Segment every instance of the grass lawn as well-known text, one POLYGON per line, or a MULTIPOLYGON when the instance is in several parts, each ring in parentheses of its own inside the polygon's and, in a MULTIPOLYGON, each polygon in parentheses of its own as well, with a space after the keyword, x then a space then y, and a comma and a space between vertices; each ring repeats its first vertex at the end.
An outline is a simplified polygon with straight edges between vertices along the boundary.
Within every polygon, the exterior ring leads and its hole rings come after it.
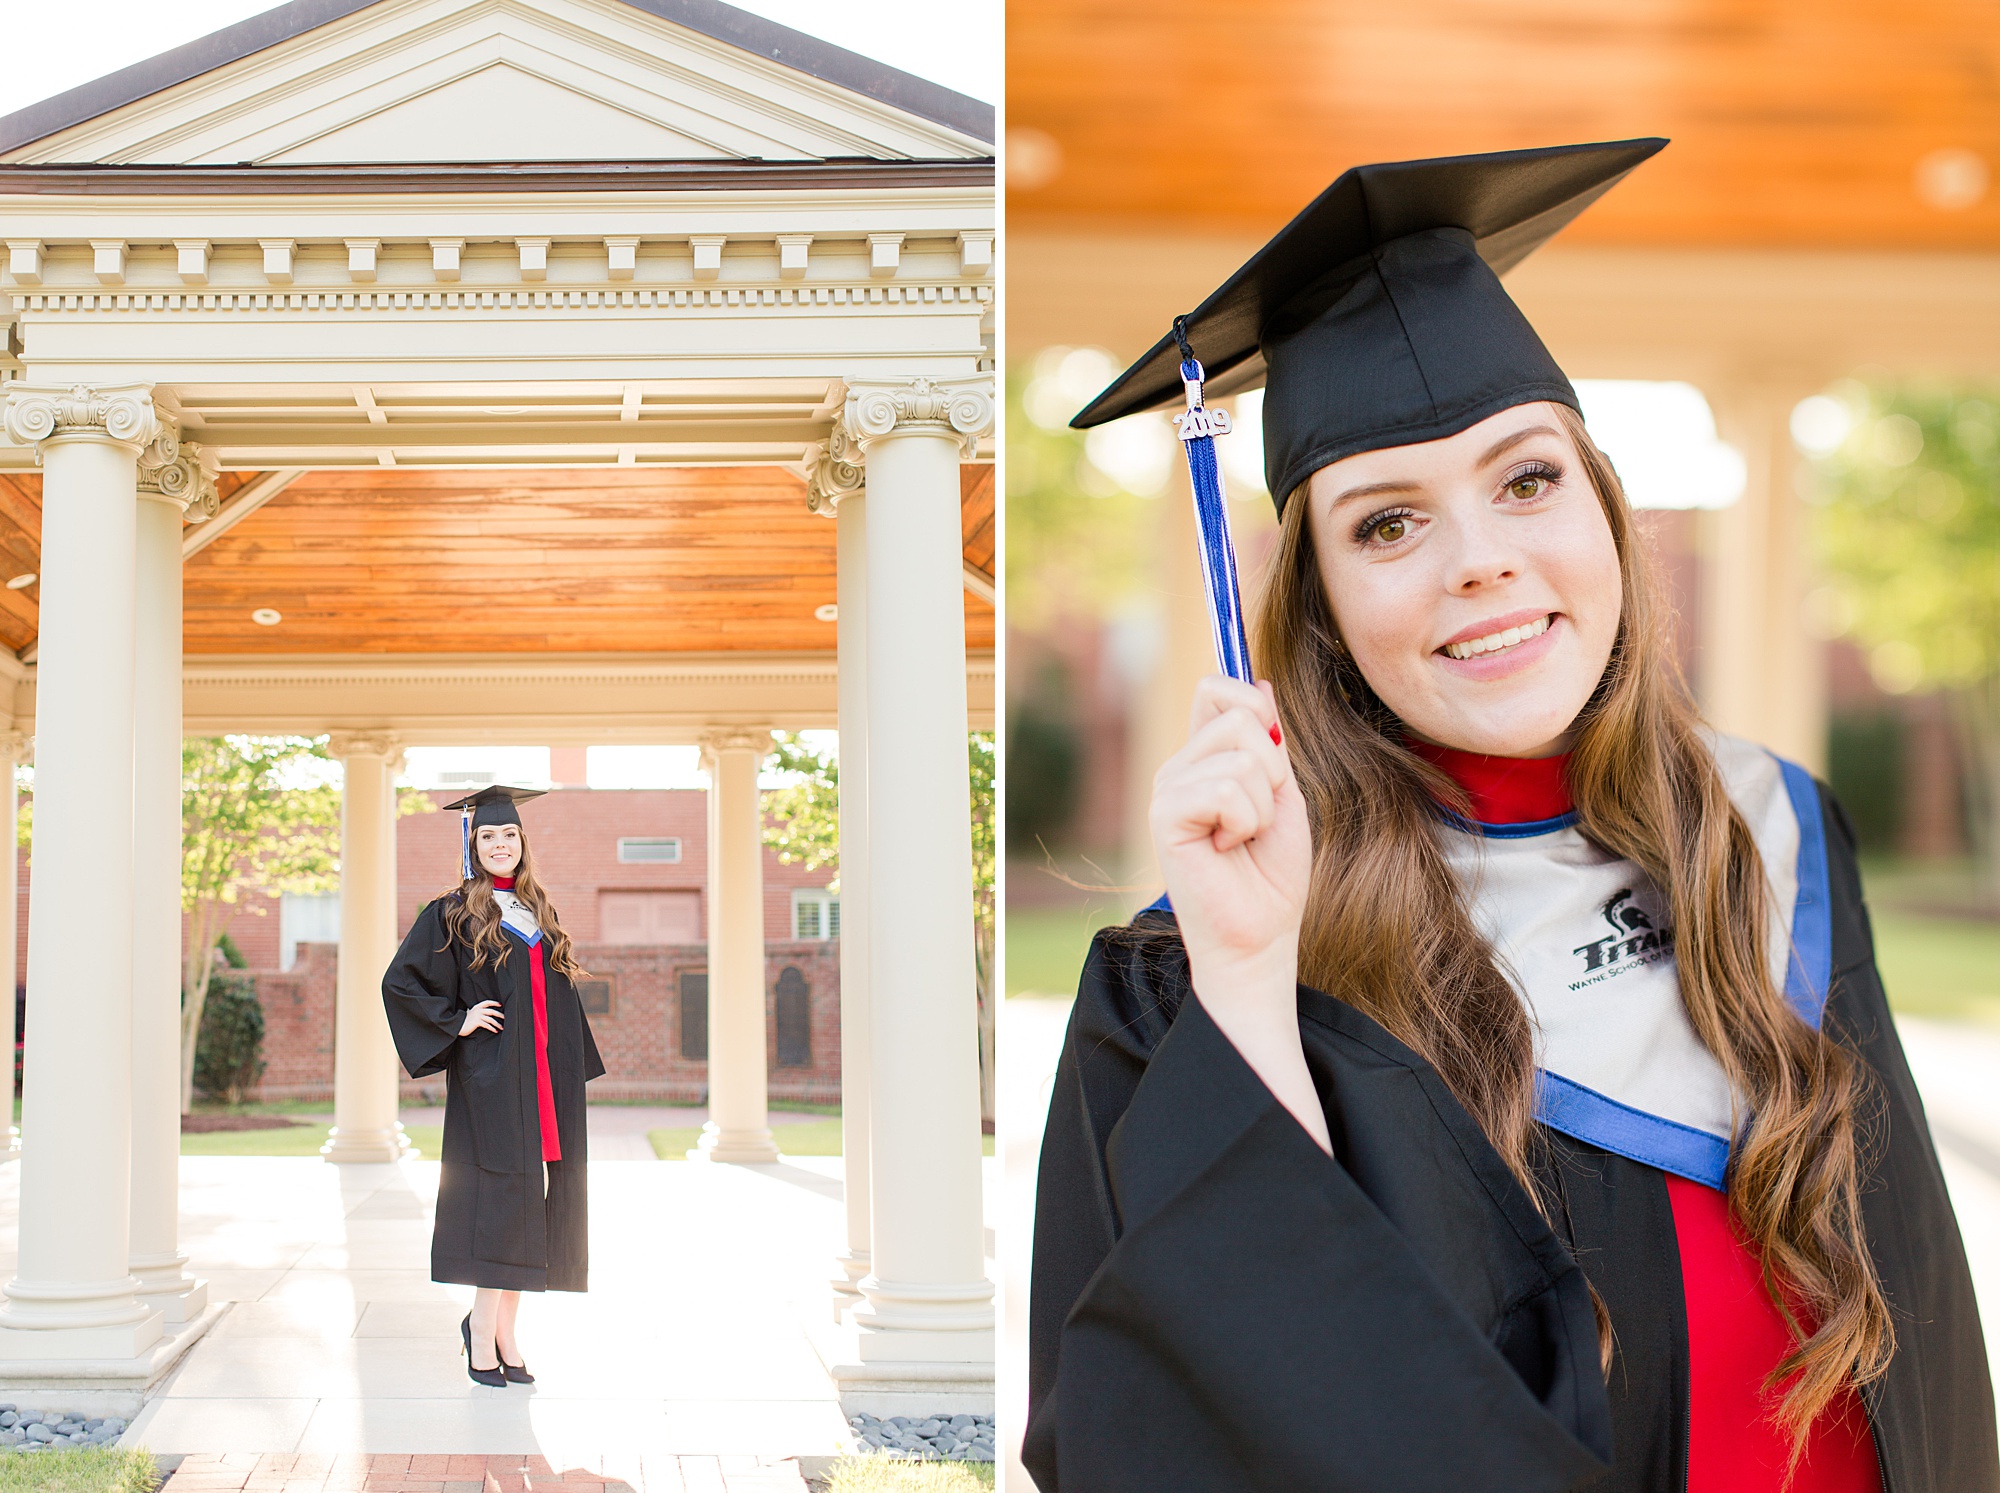
MULTIPOLYGON (((331 1124, 314 1124, 267 1130, 223 1131, 182 1135, 181 1155, 224 1156, 316 1156, 328 1138, 331 1124)), ((441 1149, 442 1126, 410 1126, 406 1132, 418 1153, 425 1159, 437 1159, 441 1149)), ((5 1485, 0 1483, 0 1493, 6 1493, 5 1485)))
POLYGON ((69 1447, 59 1450, 28 1454, 0 1453, 0 1493, 149 1493, 159 1485, 160 1477, 151 1453, 143 1449, 69 1447))
MULTIPOLYGON (((782 1153, 793 1156, 837 1156, 842 1154, 842 1132, 840 1119, 823 1119, 771 1127, 782 1153)), ((701 1137, 701 1129, 696 1127, 650 1129, 646 1134, 656 1156, 663 1160, 684 1160, 686 1152, 697 1147, 701 1137)), ((984 1136, 983 1155, 995 1155, 993 1136, 984 1136)))
POLYGON ((981 1493, 996 1486, 994 1465, 952 1461, 919 1462, 878 1456, 845 1458, 828 1469, 824 1485, 826 1493, 981 1493))
POLYGON ((1096 929, 1124 920, 1123 907, 1095 899, 1091 903, 1060 908, 1035 908, 1009 912, 1005 921, 1006 987, 1007 996, 1053 996, 1066 999, 1074 996, 1081 968, 1096 929))
POLYGON ((1891 1004, 1897 1011, 1919 1016, 1974 1021, 2000 1026, 2000 922, 1924 917, 1900 912, 1878 911, 1873 914, 1878 964, 1891 1004))

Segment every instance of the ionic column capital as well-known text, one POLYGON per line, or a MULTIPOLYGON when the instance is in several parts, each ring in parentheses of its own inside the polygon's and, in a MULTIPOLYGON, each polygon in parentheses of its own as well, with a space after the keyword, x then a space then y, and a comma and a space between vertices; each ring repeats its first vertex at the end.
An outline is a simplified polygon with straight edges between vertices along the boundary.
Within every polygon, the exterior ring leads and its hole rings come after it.
POLYGON ((218 511, 219 501, 214 480, 217 463, 214 455, 196 442, 182 440, 178 422, 170 416, 157 416, 158 431, 139 454, 137 490, 140 498, 163 502, 178 508, 188 522, 204 522, 218 511))
POLYGON ((40 386, 11 382, 4 387, 4 402, 0 402, 0 422, 12 442, 39 447, 51 440, 94 439, 141 450, 154 440, 160 428, 150 384, 96 387, 84 385, 66 387, 40 386))
POLYGON ((971 459, 979 438, 993 430, 995 415, 994 380, 990 374, 941 381, 923 377, 903 381, 850 380, 841 422, 848 435, 863 449, 878 440, 908 435, 949 436, 959 441, 965 458, 971 459))
POLYGON ((401 739, 393 733, 376 731, 331 732, 328 743, 329 755, 344 760, 351 756, 359 756, 384 758, 398 771, 402 762, 401 739))
POLYGON ((842 499, 862 493, 866 485, 861 446, 848 432, 844 423, 835 423, 827 442, 812 448, 807 461, 807 501, 810 511, 824 517, 833 518, 842 499))
POLYGON ((721 753, 731 751, 755 751, 760 759, 772 749, 772 737, 768 727, 729 726, 711 729, 698 739, 704 764, 713 764, 721 753))
POLYGON ((31 761, 33 756, 34 738, 32 734, 14 730, 0 731, 0 762, 15 764, 31 761))

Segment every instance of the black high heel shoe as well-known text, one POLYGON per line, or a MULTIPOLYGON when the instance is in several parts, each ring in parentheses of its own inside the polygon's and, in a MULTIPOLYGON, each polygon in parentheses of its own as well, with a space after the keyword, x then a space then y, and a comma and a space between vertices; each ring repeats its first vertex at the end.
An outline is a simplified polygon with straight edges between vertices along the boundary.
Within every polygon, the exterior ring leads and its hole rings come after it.
POLYGON ((492 1369, 481 1369, 473 1365, 470 1358, 470 1314, 461 1322, 462 1352, 467 1359, 468 1373, 473 1382, 489 1387, 505 1387, 508 1379, 502 1368, 498 1366, 498 1356, 496 1347, 496 1367, 492 1369))
POLYGON ((496 1343, 496 1356, 507 1381, 514 1383, 531 1384, 535 1382, 535 1376, 528 1372, 525 1363, 517 1365, 507 1363, 497 1352, 496 1343))

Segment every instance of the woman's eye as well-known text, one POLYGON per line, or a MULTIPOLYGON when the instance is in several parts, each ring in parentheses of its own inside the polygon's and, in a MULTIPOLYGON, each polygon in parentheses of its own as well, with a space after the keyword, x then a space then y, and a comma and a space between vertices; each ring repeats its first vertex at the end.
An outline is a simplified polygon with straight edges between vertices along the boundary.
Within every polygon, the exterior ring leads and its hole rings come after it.
POLYGON ((1544 471, 1528 471, 1514 478, 1507 484, 1506 490, 1509 496, 1521 501, 1530 501, 1544 494, 1552 479, 1552 474, 1544 471))
POLYGON ((1380 521, 1371 531, 1371 537, 1377 542, 1387 544, 1397 542, 1407 534, 1407 520, 1401 517, 1391 517, 1380 521))

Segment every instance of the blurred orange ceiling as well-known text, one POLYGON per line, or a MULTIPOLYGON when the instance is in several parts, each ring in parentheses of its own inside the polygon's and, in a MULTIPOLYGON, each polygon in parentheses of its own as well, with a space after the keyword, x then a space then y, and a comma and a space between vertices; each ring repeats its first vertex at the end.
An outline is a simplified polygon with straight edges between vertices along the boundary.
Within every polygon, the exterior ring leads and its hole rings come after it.
POLYGON ((1009 223, 1026 229, 1180 224, 1229 231, 1274 229, 1352 163, 1657 134, 1675 143, 1566 231, 1565 241, 1625 245, 2000 249, 2000 7, 1991 0, 1781 0, 1203 0, 1009 0, 1008 31, 1009 223))

